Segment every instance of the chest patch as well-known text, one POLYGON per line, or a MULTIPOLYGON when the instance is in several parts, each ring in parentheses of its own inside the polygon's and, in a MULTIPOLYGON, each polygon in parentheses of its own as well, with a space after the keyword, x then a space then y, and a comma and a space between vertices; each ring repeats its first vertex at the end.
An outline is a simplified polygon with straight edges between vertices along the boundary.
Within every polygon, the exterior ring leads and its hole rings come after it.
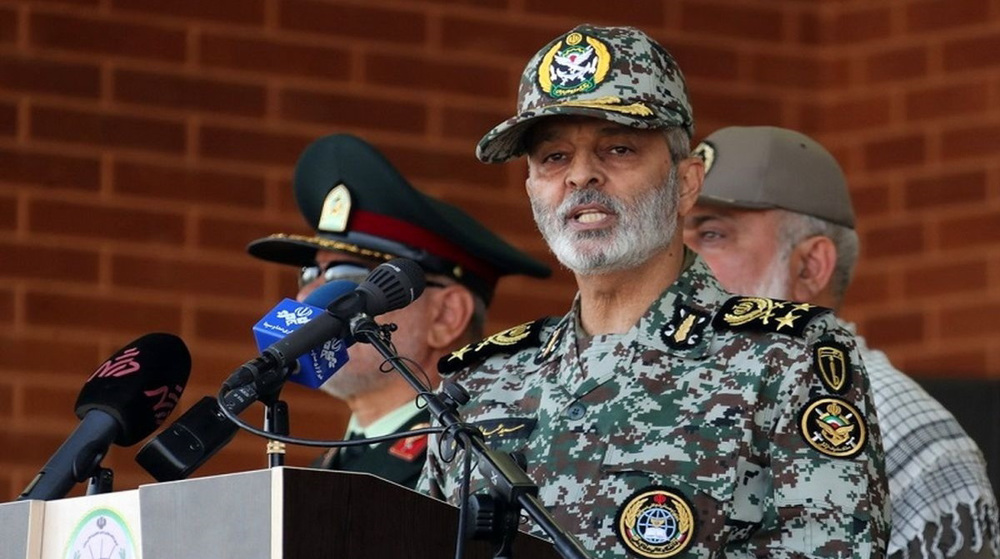
POLYGON ((623 502, 618 511, 615 522, 615 530, 620 541, 631 554, 647 558, 660 559, 672 557, 685 551, 693 541, 696 527, 696 518, 692 506, 679 490, 662 486, 649 486, 634 493, 623 502))
POLYGON ((513 417, 500 419, 478 421, 474 424, 479 428, 483 435, 486 442, 493 446, 500 443, 528 438, 535 428, 537 423, 537 419, 532 417, 513 417))

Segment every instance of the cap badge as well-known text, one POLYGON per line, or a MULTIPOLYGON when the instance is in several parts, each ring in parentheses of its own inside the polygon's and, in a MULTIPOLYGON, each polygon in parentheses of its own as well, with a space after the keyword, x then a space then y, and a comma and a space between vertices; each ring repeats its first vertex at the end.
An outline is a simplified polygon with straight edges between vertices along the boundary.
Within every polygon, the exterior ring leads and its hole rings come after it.
POLYGON ((615 523, 617 536, 629 552, 646 558, 663 559, 677 555, 689 547, 692 542, 695 529, 695 518, 691 506, 679 491, 661 486, 653 486, 642 489, 630 496, 619 509, 615 523))
POLYGON ((833 393, 842 395, 849 390, 851 382, 851 363, 846 347, 836 342, 824 342, 814 347, 814 367, 823 385, 833 393))
POLYGON ((705 171, 706 176, 710 171, 716 156, 716 151, 714 146, 710 143, 706 141, 701 141, 695 148, 692 153, 692 155, 699 157, 704 161, 705 171))
POLYGON ((559 98, 594 90, 606 77, 610 66, 611 57, 606 44, 597 39, 574 32, 568 35, 550 48, 543 57, 538 69, 538 79, 541 89, 551 97, 559 98))
POLYGON ((317 227, 319 230, 329 232, 344 232, 347 228, 347 224, 350 213, 352 202, 350 192, 346 186, 342 183, 334 187, 327 195, 324 201, 317 227))
POLYGON ((821 453, 832 457, 849 458, 859 453, 864 446, 867 438, 867 428, 864 418, 858 410, 845 400, 835 397, 823 397, 813 401, 803 409, 800 419, 801 434, 806 442, 821 453))

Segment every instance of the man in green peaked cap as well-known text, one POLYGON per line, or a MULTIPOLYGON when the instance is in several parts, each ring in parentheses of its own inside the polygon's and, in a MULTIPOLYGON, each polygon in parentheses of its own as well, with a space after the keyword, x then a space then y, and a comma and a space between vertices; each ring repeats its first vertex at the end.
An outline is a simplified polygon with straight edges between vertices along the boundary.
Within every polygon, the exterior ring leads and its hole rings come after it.
MULTIPOLYGON (((299 301, 325 282, 344 279, 360 283, 373 267, 399 256, 417 261, 427 274, 427 288, 422 296, 407 307, 381 316, 379 322, 398 324, 392 340, 400 355, 414 360, 424 370, 435 387, 439 380, 436 367, 437 359, 460 346, 481 337, 486 311, 500 277, 514 273, 546 278, 551 272, 546 266, 508 244, 462 210, 421 193, 408 182, 377 149, 357 137, 340 134, 320 138, 305 149, 294 170, 294 194, 302 214, 316 234, 310 236, 278 234, 251 242, 247 250, 255 257, 301 268, 299 301)), ((386 435, 428 426, 428 413, 416 407, 414 390, 397 374, 379 372, 383 359, 369 346, 357 343, 349 349, 350 360, 320 388, 347 403, 352 412, 347 435, 354 438, 386 435)), ((426 455, 427 439, 425 434, 367 447, 361 446, 325 453, 315 464, 332 469, 369 472, 412 488, 415 484, 426 455)))
MULTIPOLYGON (((668 51, 647 34, 635 28, 582 25, 552 40, 529 61, 522 76, 515 115, 483 136, 476 153, 483 162, 502 162, 524 154, 528 165, 526 187, 537 226, 558 260, 575 274, 579 292, 565 317, 535 321, 452 353, 438 367, 470 392, 471 401, 459 410, 465 420, 478 424, 488 445, 523 456, 528 475, 539 485, 539 497, 558 522, 597 557, 881 557, 888 534, 883 454, 866 374, 853 339, 824 307, 760 297, 738 297, 725 292, 702 260, 684 247, 680 224, 698 199, 704 174, 704 161, 689 154, 694 120, 681 71, 668 51), (844 357, 830 366, 833 351, 844 357), (835 371, 836 383, 821 371, 835 371)), ((460 460, 444 461, 434 435, 419 489, 456 503, 460 493, 460 460)), ((471 491, 486 491, 489 481, 474 469, 471 491)))

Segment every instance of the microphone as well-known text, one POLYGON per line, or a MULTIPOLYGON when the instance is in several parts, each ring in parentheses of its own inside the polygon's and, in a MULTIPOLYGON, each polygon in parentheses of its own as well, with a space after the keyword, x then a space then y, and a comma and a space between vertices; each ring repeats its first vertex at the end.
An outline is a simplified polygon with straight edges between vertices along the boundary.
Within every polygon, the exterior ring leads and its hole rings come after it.
MULTIPOLYGON (((159 482, 184 480, 232 440, 239 428, 220 411, 218 400, 207 395, 190 408, 179 418, 144 445, 135 456, 136 462, 159 482)), ((323 312, 333 301, 358 287, 354 282, 339 280, 324 284, 311 293, 302 303, 287 298, 269 311, 252 329, 259 349, 264 350, 272 343, 295 330, 311 317, 323 312)), ((294 365, 289 380, 315 389, 348 361, 346 349, 353 341, 335 339, 325 343, 322 350, 312 350, 301 357, 294 365)), ((254 401, 255 397, 235 401, 223 400, 235 413, 240 413, 254 401)))
POLYGON ((130 446, 147 437, 165 420, 176 406, 190 374, 191 362, 190 353, 182 340, 173 334, 153 333, 138 338, 119 350, 98 368, 85 383, 76 402, 75 412, 81 423, 61 446, 19 496, 18 500, 36 499, 50 500, 64 497, 76 483, 84 481, 94 474, 112 443, 122 446, 130 446))
POLYGON ((370 317, 405 307, 422 294, 425 284, 423 271, 413 260, 399 258, 376 266, 357 288, 336 298, 325 310, 265 349, 260 356, 242 365, 222 384, 222 391, 226 393, 220 403, 236 415, 262 395, 270 392, 284 380, 289 368, 294 366, 298 358, 312 349, 332 339, 345 339, 350 336, 353 325, 370 317))

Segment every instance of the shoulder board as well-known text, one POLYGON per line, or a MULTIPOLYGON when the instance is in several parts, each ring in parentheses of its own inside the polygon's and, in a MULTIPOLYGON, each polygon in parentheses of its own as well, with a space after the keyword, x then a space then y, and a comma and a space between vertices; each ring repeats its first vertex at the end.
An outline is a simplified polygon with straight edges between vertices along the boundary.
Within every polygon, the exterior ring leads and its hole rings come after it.
POLYGON ((522 324, 494 334, 478 342, 468 345, 441 358, 438 363, 439 372, 448 375, 499 353, 511 354, 524 348, 540 346, 540 335, 543 325, 547 319, 543 318, 535 321, 522 324))
POLYGON ((713 326, 718 330, 772 332, 785 334, 796 337, 802 337, 806 327, 813 318, 832 309, 810 304, 759 297, 736 296, 726 301, 713 318, 713 326))

